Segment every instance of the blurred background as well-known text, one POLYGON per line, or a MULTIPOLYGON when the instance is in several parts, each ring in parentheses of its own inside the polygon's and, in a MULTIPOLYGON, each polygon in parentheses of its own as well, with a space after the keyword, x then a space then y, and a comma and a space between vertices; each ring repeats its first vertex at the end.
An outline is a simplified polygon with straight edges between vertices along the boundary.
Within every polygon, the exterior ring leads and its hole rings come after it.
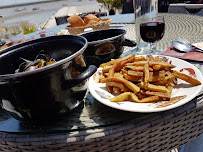
MULTIPOLYGON (((3 22, 11 22, 23 20, 30 20, 36 23, 36 24, 40 24, 44 22, 52 16, 56 14, 60 9, 69 7, 68 11, 61 13, 68 13, 72 14, 77 12, 78 13, 82 13, 90 11, 100 11, 107 12, 107 15, 121 14, 128 13, 133 13, 133 0, 73 0, 20 0, 1 0, 0 7, 0 21, 3 22), (89 6, 94 6, 92 7, 87 7, 89 6)), ((189 1, 179 0, 158 0, 159 10, 159 12, 168 12, 169 5, 172 4, 202 4, 202 0, 193 0, 189 1)), ((63 15, 65 14, 60 14, 63 15)))

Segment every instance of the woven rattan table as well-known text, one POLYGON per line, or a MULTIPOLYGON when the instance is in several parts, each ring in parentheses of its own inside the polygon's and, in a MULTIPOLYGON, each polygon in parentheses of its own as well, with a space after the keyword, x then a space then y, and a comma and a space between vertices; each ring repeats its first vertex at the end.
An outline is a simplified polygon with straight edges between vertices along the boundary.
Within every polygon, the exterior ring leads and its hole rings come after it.
MULTIPOLYGON (((121 111, 106 106, 95 100, 89 93, 84 103, 81 103, 79 107, 75 109, 64 118, 54 123, 46 124, 36 124, 24 123, 14 119, 8 115, 3 111, 0 111, 0 151, 38 151, 52 151, 97 152, 95 151, 110 152, 130 151, 137 152, 165 152, 175 147, 179 147, 188 142, 198 137, 203 131, 203 97, 201 92, 195 99, 180 107, 167 111, 155 113, 137 113, 121 111)), ((158 43, 158 47, 162 49, 166 49, 171 45, 171 41, 175 39, 186 39, 192 43, 203 41, 203 33, 202 28, 203 22, 203 18, 199 16, 169 14, 165 14, 166 24, 166 32, 164 38, 158 43)), ((133 40, 135 39, 134 28, 134 24, 119 24, 119 28, 123 28, 127 30, 126 38, 133 40)), ((136 53, 136 49, 126 47, 122 57, 131 53, 136 53)), ((203 67, 201 62, 190 62, 194 65, 203 72, 203 67)))

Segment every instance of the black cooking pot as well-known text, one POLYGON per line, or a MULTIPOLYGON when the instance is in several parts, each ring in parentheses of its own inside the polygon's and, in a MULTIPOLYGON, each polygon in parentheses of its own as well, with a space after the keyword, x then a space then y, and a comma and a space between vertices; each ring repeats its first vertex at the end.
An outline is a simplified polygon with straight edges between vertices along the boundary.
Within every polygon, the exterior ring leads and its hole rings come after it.
POLYGON ((126 34, 126 30, 120 29, 105 29, 107 30, 102 30, 86 33, 80 35, 86 38, 88 42, 88 46, 84 53, 85 55, 85 60, 88 65, 96 65, 97 67, 101 64, 109 61, 113 58, 114 59, 119 57, 123 52, 124 48, 123 46, 127 46, 132 47, 136 46, 136 43, 133 41, 126 39, 125 39, 124 35, 126 34))
POLYGON ((78 106, 85 96, 87 88, 87 80, 96 70, 95 66, 86 67, 86 64, 83 59, 83 53, 87 45, 87 41, 84 37, 68 35, 64 35, 60 36, 55 36, 38 39, 16 45, 3 50, 0 55, 0 101, 2 108, 9 112, 14 118, 21 120, 53 120, 78 106), (57 62, 32 71, 15 73, 22 61, 21 58, 33 61, 41 50, 44 51, 57 61, 57 62))

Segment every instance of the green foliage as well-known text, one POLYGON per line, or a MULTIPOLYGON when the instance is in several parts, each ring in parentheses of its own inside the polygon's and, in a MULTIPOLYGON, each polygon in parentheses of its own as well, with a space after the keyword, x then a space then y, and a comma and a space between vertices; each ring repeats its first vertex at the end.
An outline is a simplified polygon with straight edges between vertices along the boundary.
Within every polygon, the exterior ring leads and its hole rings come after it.
POLYGON ((122 7, 122 4, 127 0, 97 0, 100 4, 101 2, 103 6, 109 9, 110 9, 117 8, 115 9, 122 7))
POLYGON ((24 35, 35 32, 37 27, 38 26, 34 23, 27 21, 21 21, 20 24, 22 26, 24 33, 24 35))

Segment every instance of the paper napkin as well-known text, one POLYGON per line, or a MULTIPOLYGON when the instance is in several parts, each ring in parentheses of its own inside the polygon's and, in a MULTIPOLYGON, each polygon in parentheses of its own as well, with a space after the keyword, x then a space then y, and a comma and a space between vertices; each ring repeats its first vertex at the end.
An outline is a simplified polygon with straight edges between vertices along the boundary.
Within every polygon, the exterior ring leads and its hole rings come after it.
POLYGON ((176 49, 172 46, 171 46, 163 53, 162 54, 162 55, 176 53, 181 55, 179 56, 173 55, 169 55, 167 56, 177 57, 175 58, 185 59, 197 61, 203 61, 203 53, 194 51, 189 52, 185 53, 177 51, 177 49, 176 49))

